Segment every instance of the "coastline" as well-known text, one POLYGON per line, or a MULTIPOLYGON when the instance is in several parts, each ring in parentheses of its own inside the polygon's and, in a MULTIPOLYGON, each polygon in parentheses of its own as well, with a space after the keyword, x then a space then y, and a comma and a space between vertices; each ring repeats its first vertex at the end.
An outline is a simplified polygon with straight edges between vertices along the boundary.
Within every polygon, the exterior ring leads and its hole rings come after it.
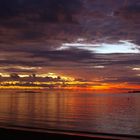
POLYGON ((12 139, 15 140, 36 139, 53 139, 70 140, 95 140, 93 139, 100 140, 136 140, 140 139, 140 136, 124 135, 107 134, 103 133, 92 133, 78 132, 68 131, 50 130, 44 130, 32 128, 28 128, 10 127, 1 127, 0 125, 0 137, 5 139, 8 140, 12 139))

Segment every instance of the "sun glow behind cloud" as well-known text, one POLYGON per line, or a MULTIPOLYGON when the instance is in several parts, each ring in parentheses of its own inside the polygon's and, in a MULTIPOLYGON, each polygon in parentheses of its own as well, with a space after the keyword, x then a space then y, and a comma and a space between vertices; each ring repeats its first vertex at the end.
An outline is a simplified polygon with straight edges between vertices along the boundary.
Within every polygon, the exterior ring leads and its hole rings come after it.
POLYGON ((94 44, 90 43, 76 43, 78 42, 74 43, 63 43, 61 47, 58 48, 58 50, 64 50, 72 48, 87 50, 94 53, 105 54, 120 53, 140 53, 139 46, 135 44, 128 40, 121 40, 116 43, 102 43, 96 44, 92 43, 94 44))
MULTIPOLYGON (((5 74, 2 75, 0 83, 0 89, 40 89, 57 89, 76 90, 88 90, 99 91, 115 92, 121 92, 122 90, 125 92, 129 91, 131 88, 132 90, 136 89, 136 90, 140 88, 140 86, 137 84, 130 84, 126 82, 122 82, 116 83, 110 82, 108 83, 104 81, 106 79, 93 79, 93 81, 87 81, 83 79, 76 79, 67 75, 61 75, 54 73, 48 72, 50 73, 34 75, 34 77, 32 77, 33 75, 31 77, 26 75, 18 75, 21 76, 17 78, 13 78, 5 74), (50 80, 47 79, 51 78, 50 79, 50 80)), ((104 68, 104 66, 97 66, 97 68, 104 68)))
MULTIPOLYGON (((75 78, 67 75, 54 73, 50 72, 42 74, 30 74, 32 75, 24 74, 19 74, 17 75, 21 78, 33 77, 33 76, 37 78, 44 78, 48 77, 52 78, 56 79, 54 78, 59 78, 65 81, 74 81, 75 78)), ((5 78, 8 77, 10 78, 11 77, 10 74, 4 73, 0 73, 0 76, 5 77, 5 78)), ((28 69, 30 69, 29 67, 28 69)), ((32 67, 31 68, 32 70, 32 67)))
POLYGON ((132 68, 132 70, 139 71, 140 71, 140 67, 135 67, 137 68, 132 68))
POLYGON ((0 73, 0 76, 5 77, 10 77, 10 75, 5 73, 0 73))
POLYGON ((69 76, 61 75, 55 73, 49 72, 50 73, 42 74, 38 74, 35 76, 44 78, 47 77, 56 78, 60 77, 62 80, 66 80, 73 81, 74 79, 74 78, 69 76))

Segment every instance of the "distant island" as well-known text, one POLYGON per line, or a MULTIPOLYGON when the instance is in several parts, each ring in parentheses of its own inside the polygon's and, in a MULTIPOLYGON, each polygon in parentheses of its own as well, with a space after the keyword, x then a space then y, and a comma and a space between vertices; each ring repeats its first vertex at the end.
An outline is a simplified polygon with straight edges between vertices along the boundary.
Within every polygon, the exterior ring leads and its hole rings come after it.
POLYGON ((128 91, 128 93, 140 93, 140 90, 131 90, 133 91, 128 91))

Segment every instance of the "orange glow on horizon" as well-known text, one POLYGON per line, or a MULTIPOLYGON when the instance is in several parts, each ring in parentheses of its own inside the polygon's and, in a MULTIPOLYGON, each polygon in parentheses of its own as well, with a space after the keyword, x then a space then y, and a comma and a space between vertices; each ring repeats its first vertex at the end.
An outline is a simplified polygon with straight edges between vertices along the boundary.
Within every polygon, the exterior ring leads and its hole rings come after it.
POLYGON ((0 73, 1 77, 2 75, 1 79, 6 79, 2 81, 0 81, 0 89, 39 89, 37 88, 46 89, 54 89, 78 90, 84 90, 103 91, 109 91, 113 92, 120 91, 139 90, 140 90, 140 85, 126 83, 106 83, 99 81, 98 82, 96 78, 95 81, 85 81, 81 79, 81 80, 79 79, 75 80, 75 78, 68 76, 58 74, 49 72, 50 73, 42 74, 35 74, 34 76, 30 77, 26 75, 21 75, 19 74, 20 77, 16 79, 13 79, 10 75, 4 74, 3 75, 0 73), (47 79, 45 81, 45 78, 47 78, 49 77, 51 78, 50 81, 47 79), (9 75, 9 78, 6 77, 8 77, 9 75), (5 77, 3 77, 4 75, 5 77), (39 80, 40 78, 40 82, 39 80))
POLYGON ((124 83, 117 84, 111 83, 113 84, 107 83, 103 83, 103 84, 96 86, 98 85, 92 86, 94 85, 85 86, 85 87, 79 84, 80 85, 73 85, 75 84, 71 85, 63 86, 61 84, 56 86, 55 85, 54 83, 54 87, 42 87, 41 85, 35 86, 23 86, 11 85, 5 86, 1 85, 0 88, 1 89, 52 89, 67 90, 80 90, 85 91, 83 90, 94 91, 101 91, 106 92, 104 91, 111 92, 122 92, 122 91, 126 92, 130 90, 140 90, 140 85, 135 85, 124 83))

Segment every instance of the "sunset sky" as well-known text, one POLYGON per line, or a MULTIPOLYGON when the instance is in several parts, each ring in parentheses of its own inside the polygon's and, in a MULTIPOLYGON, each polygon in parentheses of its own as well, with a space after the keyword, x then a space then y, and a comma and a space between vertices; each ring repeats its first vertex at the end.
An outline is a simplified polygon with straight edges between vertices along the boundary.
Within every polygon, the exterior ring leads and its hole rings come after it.
POLYGON ((109 85, 113 88, 117 86, 123 88, 123 84, 125 88, 140 89, 140 0, 0 0, 0 75, 5 76, 13 73, 17 73, 21 75, 29 75, 33 73, 41 76, 50 73, 54 73, 61 76, 71 77, 75 79, 80 79, 84 81, 96 83, 96 87, 103 83, 109 85))

